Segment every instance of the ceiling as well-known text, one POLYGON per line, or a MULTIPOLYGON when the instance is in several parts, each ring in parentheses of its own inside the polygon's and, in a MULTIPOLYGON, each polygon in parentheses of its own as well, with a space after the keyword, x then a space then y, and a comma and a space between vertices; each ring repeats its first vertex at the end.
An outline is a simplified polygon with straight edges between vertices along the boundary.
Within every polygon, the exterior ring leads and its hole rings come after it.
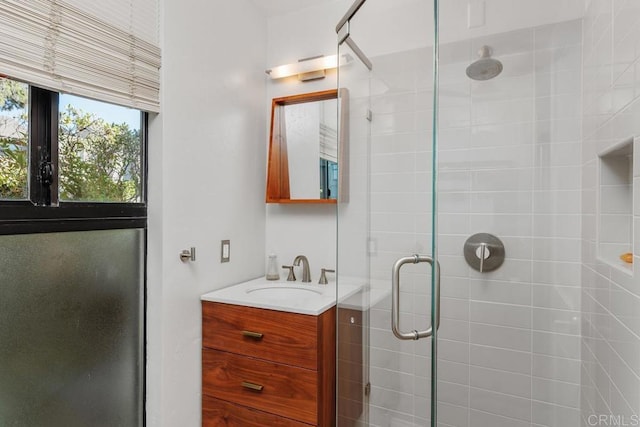
POLYGON ((253 4, 264 12, 266 16, 270 17, 274 16, 283 15, 289 13, 294 12, 313 6, 330 3, 337 0, 250 0, 253 4))

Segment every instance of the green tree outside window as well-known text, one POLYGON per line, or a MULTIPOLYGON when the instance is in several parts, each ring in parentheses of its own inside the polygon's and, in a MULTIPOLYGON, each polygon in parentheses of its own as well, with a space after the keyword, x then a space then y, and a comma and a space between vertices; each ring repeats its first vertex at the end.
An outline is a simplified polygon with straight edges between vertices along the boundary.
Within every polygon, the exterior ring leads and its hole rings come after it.
POLYGON ((0 78, 0 199, 23 199, 27 198, 28 139, 27 107, 28 91, 28 86, 22 83, 0 78))
MULTIPOLYGON (((95 115, 69 105, 61 108, 59 119, 59 139, 58 143, 59 161, 59 187, 60 199, 64 201, 128 202, 141 202, 141 137, 139 129, 131 129, 127 123, 110 123, 95 115)), ((28 90, 27 85, 6 79, 0 79, 0 199, 27 199, 28 156, 27 111, 28 90)))

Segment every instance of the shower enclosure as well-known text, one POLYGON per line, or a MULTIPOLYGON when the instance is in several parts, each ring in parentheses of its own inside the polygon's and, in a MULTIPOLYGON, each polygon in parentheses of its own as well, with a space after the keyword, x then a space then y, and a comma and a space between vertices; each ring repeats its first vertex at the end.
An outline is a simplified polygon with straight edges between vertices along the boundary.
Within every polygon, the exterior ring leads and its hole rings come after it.
POLYGON ((338 426, 547 426, 640 425, 640 284, 633 265, 634 224, 638 254, 640 156, 634 138, 640 131, 636 47, 640 9, 635 1, 575 0, 514 1, 356 0, 337 26, 338 52, 341 58, 337 85, 349 92, 349 202, 338 204, 338 285, 356 282, 365 286, 361 293, 338 301, 338 426))

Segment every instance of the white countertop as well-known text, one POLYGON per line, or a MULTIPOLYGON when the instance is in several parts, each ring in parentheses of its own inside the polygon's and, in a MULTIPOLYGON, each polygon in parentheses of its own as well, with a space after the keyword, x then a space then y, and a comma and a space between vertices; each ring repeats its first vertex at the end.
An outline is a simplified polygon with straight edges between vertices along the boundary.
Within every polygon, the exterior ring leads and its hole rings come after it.
MULTIPOLYGON (((318 315, 334 306, 336 301, 336 282, 331 282, 327 285, 309 284, 298 282, 288 282, 283 280, 269 281, 263 277, 207 293, 201 296, 201 300, 206 301, 226 303, 310 315, 318 315), (290 296, 288 290, 293 289, 290 296)), ((341 284, 339 298, 345 298, 357 292, 362 286, 341 284)))
POLYGON ((390 286, 382 291, 379 287, 368 292, 359 292, 366 289, 364 280, 355 278, 340 278, 339 294, 336 296, 336 284, 334 280, 327 285, 309 284, 298 282, 288 282, 284 280, 268 281, 263 277, 252 280, 210 292, 201 296, 202 301, 217 302, 310 315, 318 315, 336 305, 336 300, 340 301, 340 307, 363 310, 378 302, 390 293, 390 286))

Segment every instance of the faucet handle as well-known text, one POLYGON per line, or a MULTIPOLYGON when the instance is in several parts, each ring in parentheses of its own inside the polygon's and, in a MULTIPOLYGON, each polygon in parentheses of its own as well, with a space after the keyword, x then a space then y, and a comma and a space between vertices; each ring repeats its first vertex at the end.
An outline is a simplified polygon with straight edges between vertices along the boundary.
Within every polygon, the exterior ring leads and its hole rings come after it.
POLYGON ((335 269, 329 269, 321 268, 321 273, 320 278, 318 284, 328 284, 328 279, 327 281, 326 273, 335 273, 335 269))
POLYGON ((288 278, 287 276, 287 281, 296 281, 296 277, 294 273, 294 267, 293 265, 289 266, 283 265, 282 268, 285 269, 289 269, 288 278))

